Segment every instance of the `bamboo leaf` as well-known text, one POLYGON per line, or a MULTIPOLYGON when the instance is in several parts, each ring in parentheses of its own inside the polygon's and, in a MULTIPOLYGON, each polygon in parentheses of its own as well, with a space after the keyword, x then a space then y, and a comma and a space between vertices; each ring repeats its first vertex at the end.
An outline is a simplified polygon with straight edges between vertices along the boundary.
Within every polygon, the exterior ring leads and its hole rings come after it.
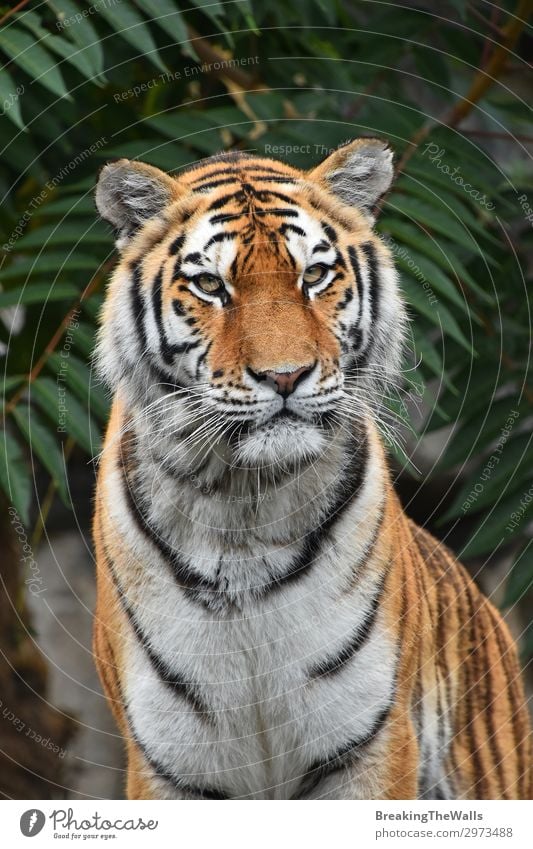
POLYGON ((0 117, 7 116, 20 130, 25 130, 25 126, 21 111, 21 98, 24 92, 24 86, 22 83, 16 84, 6 70, 0 68, 0 117))
POLYGON ((107 21, 114 31, 138 51, 139 56, 148 58, 158 69, 164 72, 168 70, 159 56, 156 45, 149 28, 135 7, 126 3, 122 3, 118 6, 102 5, 99 9, 100 14, 107 21))
POLYGON ((96 384, 88 367, 80 360, 68 351, 63 351, 62 354, 54 353, 48 358, 47 365, 55 374, 56 378, 71 388, 89 411, 102 421, 107 421, 110 406, 106 395, 101 386, 96 384))
POLYGON ((48 471, 57 486, 62 501, 69 507, 69 500, 65 464, 61 449, 48 428, 34 409, 27 404, 21 403, 13 410, 12 415, 29 445, 32 456, 35 455, 48 471))
POLYGON ((178 46, 185 46, 188 42, 188 33, 186 25, 178 8, 173 0, 134 0, 141 11, 150 15, 150 19, 164 30, 170 34, 174 42, 178 46))
POLYGON ((57 17, 57 27, 63 32, 76 44, 82 49, 91 67, 93 74, 104 83, 105 79, 103 75, 104 67, 104 54, 99 36, 88 15, 84 15, 82 10, 71 0, 48 0, 48 4, 54 11, 57 17))
POLYGON ((0 433, 0 486, 25 525, 29 525, 29 511, 31 500, 32 487, 30 473, 18 442, 9 431, 3 429, 0 433))
POLYGON ((4 308, 10 306, 25 305, 63 300, 71 300, 79 293, 74 285, 66 282, 58 282, 52 285, 49 283, 30 283, 5 291, 0 292, 0 308, 4 308))
POLYGON ((506 584, 504 599, 502 603, 502 607, 509 607, 513 605, 526 595, 533 588, 533 541, 529 540, 525 547, 520 551, 515 560, 506 584))
POLYGON ((59 431, 68 433, 91 457, 98 452, 101 438, 99 429, 86 410, 71 393, 67 395, 50 377, 39 377, 31 386, 31 397, 35 399, 39 406, 55 424, 59 431))
POLYGON ((38 82, 60 97, 72 99, 66 88, 60 72, 53 58, 29 33, 14 26, 0 30, 0 48, 20 67, 29 74, 33 81, 38 82))

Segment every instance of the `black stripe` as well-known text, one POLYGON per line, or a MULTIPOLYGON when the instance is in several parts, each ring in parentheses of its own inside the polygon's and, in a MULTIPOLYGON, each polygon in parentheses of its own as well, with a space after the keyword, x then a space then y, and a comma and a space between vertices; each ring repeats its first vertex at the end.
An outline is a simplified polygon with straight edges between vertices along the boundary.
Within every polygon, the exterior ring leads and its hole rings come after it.
POLYGON ((366 257, 369 269, 369 278, 370 282, 369 291, 371 314, 371 319, 372 327, 375 323, 378 315, 380 296, 380 284, 377 259, 375 248, 372 243, 367 242, 360 246, 366 257))
MULTIPOLYGON (((192 188, 193 193, 200 193, 209 191, 222 185, 225 185, 233 183, 242 183, 242 174, 239 176, 221 177, 221 179, 204 182, 192 188)), ((289 178, 255 175, 255 174, 250 177, 255 182, 262 182, 282 184, 295 184, 296 180, 289 178)), ((227 175, 228 172, 222 172, 227 175)))
POLYGON ((236 220, 244 216, 247 216, 251 213, 247 212, 240 212, 236 213, 220 213, 215 215, 211 217, 209 223, 213 225, 220 223, 227 223, 231 221, 236 220))
POLYGON ((293 232, 300 236, 306 236, 305 231, 300 227, 296 225, 289 223, 285 223, 280 226, 279 231, 280 234, 284 236, 287 231, 293 232))
POLYGON ((248 191, 254 195, 260 202, 269 202, 272 197, 282 201, 290 206, 298 206, 297 202, 294 198, 275 190, 265 189, 256 190, 251 186, 247 186, 248 191))
POLYGON ((127 478, 126 470, 122 466, 123 486, 131 516, 136 522, 144 536, 150 541, 168 563, 178 584, 194 599, 198 601, 198 592, 204 592, 221 594, 222 591, 210 580, 202 575, 182 561, 176 551, 163 540, 160 533, 147 522, 144 513, 146 506, 139 494, 135 489, 131 480, 127 478))
POLYGON ((224 241, 228 241, 236 238, 239 232, 235 231, 220 231, 212 236, 205 245, 203 249, 204 252, 211 246, 216 243, 224 241))
POLYGON ((173 240, 169 247, 169 253, 172 255, 176 255, 183 245, 185 241, 185 234, 181 234, 173 240))
POLYGON ((198 193, 208 191, 222 185, 234 183, 239 183, 238 177, 230 177, 228 178, 222 178, 218 180, 214 180, 210 182, 203 183, 193 188, 193 192, 198 193))
POLYGON ((351 766, 361 757, 361 750, 368 746, 377 736, 387 722, 393 702, 393 698, 383 707, 367 734, 356 740, 350 741, 326 759, 315 762, 303 778, 299 789, 292 799, 302 799, 309 795, 319 784, 333 773, 351 766))
MULTIPOLYGON (((158 778, 161 778, 174 786, 176 789, 194 796, 199 799, 221 799, 225 800, 231 798, 224 792, 211 787, 206 787, 200 788, 194 785, 190 785, 179 776, 165 768, 158 760, 150 754, 146 746, 137 733, 134 726, 128 707, 120 681, 117 675, 114 682, 120 697, 120 703, 125 713, 130 735, 133 740, 142 753, 145 759, 158 778)), ((113 665, 118 668, 116 663, 111 645, 109 643, 109 648, 113 661, 113 665)))
POLYGON ((154 670, 162 682, 169 687, 172 691, 186 700, 190 705, 195 713, 201 715, 201 719, 214 723, 213 713, 207 706, 198 693, 198 686, 191 682, 186 681, 183 676, 171 670, 164 660, 153 650, 148 637, 139 623, 135 614, 126 596, 115 571, 111 557, 104 546, 105 554, 110 575, 120 600, 123 609, 138 640, 145 652, 154 670))
POLYGON ((163 323, 162 308, 162 289, 163 265, 159 270, 154 280, 152 288, 152 306, 159 334, 160 352, 164 362, 168 365, 172 365, 174 356, 188 351, 200 345, 199 340, 176 344, 172 344, 168 341, 163 323))
POLYGON ((338 240, 337 234, 334 228, 325 221, 321 222, 323 230, 330 241, 334 244, 336 244, 338 240))
MULTIPOLYGON (((257 165, 240 166, 237 168, 225 168, 212 171, 197 178, 193 181, 193 185, 202 181, 211 179, 215 177, 222 176, 229 174, 233 174, 238 175, 244 172, 250 173, 250 178, 255 179, 251 172, 265 173, 265 174, 269 173, 276 176, 283 177, 283 173, 278 170, 259 164, 257 165)), ((294 178, 287 177, 287 182, 294 182, 294 178)))
POLYGON ((250 178, 255 182, 268 182, 280 184, 284 184, 293 185, 297 183, 297 180, 293 178, 279 176, 258 176, 254 175, 250 178))
POLYGON ((278 208, 273 207, 271 208, 258 208, 254 209, 253 213, 255 216, 262 217, 269 215, 277 217, 290 217, 294 218, 299 217, 299 213, 297 210, 278 208))
MULTIPOLYGON (((369 336, 365 348, 358 357, 356 364, 359 368, 364 368, 368 362, 375 343, 375 334, 374 332, 379 313, 380 295, 380 282, 376 252, 374 246, 370 243, 364 243, 360 247, 364 254, 367 261, 369 273, 369 283, 367 292, 370 303, 370 323, 369 336)), ((361 346, 358 341, 358 331, 356 327, 352 329, 352 335, 354 339, 354 346, 356 349, 361 346)), ((361 311, 363 304, 361 300, 361 311)))
POLYGON ((188 262, 197 263, 201 261, 202 259, 201 253, 197 252, 187 254, 182 261, 183 263, 188 262))
POLYGON ((344 310, 353 299, 353 292, 350 286, 345 289, 343 298, 337 305, 338 310, 344 310))
POLYGON ((162 285, 163 267, 161 267, 158 272, 154 280, 152 290, 152 304, 159 335, 160 349, 161 355, 165 363, 170 366, 173 362, 173 356, 166 335, 163 323, 162 312, 162 285))
POLYGON ((289 568, 283 575, 272 577, 270 582, 261 588, 262 594, 287 585, 303 577, 316 561, 323 543, 334 524, 341 519, 344 513, 352 504, 358 495, 364 482, 369 453, 366 432, 360 445, 355 446, 348 467, 342 476, 342 481, 330 510, 317 528, 313 529, 307 536, 301 553, 293 562, 289 568))
POLYGON ((355 631, 347 645, 334 656, 320 661, 312 667, 308 674, 310 679, 314 679, 333 674, 341 670, 367 642, 375 623, 382 598, 385 582, 386 575, 384 575, 379 583, 377 591, 373 598, 367 613, 363 621, 355 631))
POLYGON ((132 269, 131 303, 134 322, 137 334, 141 347, 141 353, 144 353, 147 347, 147 340, 144 319, 146 310, 144 301, 141 292, 141 284, 142 286, 140 264, 137 262, 132 265, 132 269))
POLYGON ((348 254, 351 266, 354 274, 357 290, 360 306, 358 319, 359 321, 362 313, 363 298, 362 280, 360 267, 356 249, 355 247, 350 245, 348 248, 348 254))
POLYGON ((246 198, 244 192, 240 189, 239 191, 224 195, 218 198, 211 203, 207 210, 208 212, 214 210, 219 209, 226 205, 232 201, 235 201, 241 203, 245 202, 246 198))

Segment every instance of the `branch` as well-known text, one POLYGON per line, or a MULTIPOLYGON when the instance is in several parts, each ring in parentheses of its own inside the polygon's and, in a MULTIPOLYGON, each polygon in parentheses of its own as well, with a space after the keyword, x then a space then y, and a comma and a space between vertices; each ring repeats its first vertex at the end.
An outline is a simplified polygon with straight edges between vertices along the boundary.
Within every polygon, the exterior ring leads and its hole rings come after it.
POLYGON ((0 26, 14 14, 26 6, 31 0, 21 0, 17 5, 8 11, 5 15, 0 18, 0 26))
POLYGON ((214 47, 209 40, 199 35, 195 29, 189 26, 188 31, 190 41, 194 43, 194 47, 200 60, 208 65, 213 65, 218 63, 223 65, 222 69, 205 70, 206 74, 217 77, 225 77, 241 89, 250 90, 260 89, 265 90, 267 87, 261 82, 257 76, 253 76, 247 73, 240 68, 228 66, 228 63, 235 59, 230 53, 214 47))
MULTIPOLYGON (((516 12, 502 29, 503 37, 502 43, 496 46, 485 68, 478 70, 466 95, 462 98, 445 114, 440 123, 450 127, 456 127, 471 111, 488 90, 497 80, 502 71, 509 53, 515 45, 526 26, 533 9, 533 0, 519 0, 516 12)), ((397 168, 398 173, 402 171, 419 146, 427 137, 437 122, 430 121, 419 129, 410 140, 409 145, 399 162, 397 168)))

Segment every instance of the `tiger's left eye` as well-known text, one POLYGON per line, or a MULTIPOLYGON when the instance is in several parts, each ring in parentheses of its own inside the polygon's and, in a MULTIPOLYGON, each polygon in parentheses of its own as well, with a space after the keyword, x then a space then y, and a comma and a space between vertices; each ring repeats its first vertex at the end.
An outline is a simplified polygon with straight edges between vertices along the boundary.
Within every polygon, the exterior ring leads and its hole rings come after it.
POLYGON ((321 264, 315 264, 308 267, 304 272, 302 277, 303 283, 307 286, 312 286, 322 282, 328 272, 328 268, 321 264))

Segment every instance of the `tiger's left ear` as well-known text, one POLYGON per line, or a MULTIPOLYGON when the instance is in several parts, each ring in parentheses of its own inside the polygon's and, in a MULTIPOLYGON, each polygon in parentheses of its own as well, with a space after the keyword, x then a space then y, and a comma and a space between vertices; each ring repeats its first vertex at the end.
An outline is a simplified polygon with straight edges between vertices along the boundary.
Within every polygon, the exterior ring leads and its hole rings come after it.
POLYGON ((387 143, 375 138, 360 138, 346 144, 336 150, 311 171, 307 172, 307 177, 322 184, 332 192, 345 204, 356 208, 371 216, 373 207, 390 187, 394 177, 393 154, 387 143))
POLYGON ((125 247, 134 233, 148 220, 157 216, 170 204, 182 196, 183 190, 175 178, 148 164, 122 159, 107 164, 101 169, 95 192, 95 200, 97 208, 102 218, 112 224, 117 233, 117 246, 119 250, 125 247))

